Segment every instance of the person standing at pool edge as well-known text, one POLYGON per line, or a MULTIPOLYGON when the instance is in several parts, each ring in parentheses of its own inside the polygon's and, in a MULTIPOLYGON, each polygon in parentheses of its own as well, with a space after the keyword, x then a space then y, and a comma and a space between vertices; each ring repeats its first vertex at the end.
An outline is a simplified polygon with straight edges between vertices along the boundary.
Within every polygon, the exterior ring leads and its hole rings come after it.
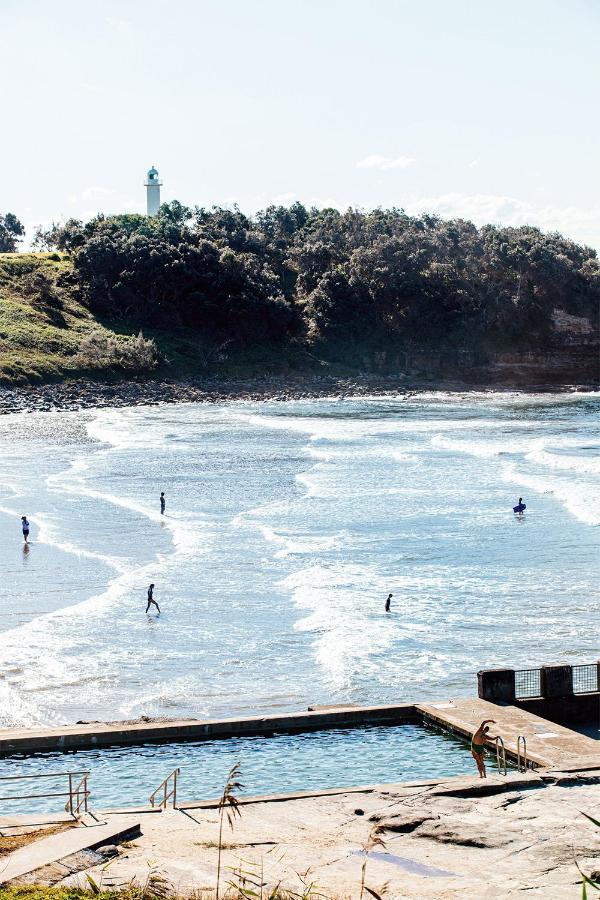
POLYGON ((26 516, 21 516, 22 526, 22 530, 24 541, 27 545, 28 541, 29 531, 30 526, 26 516))
POLYGON ((489 724, 495 724, 495 720, 484 720, 473 735, 471 742, 471 752, 477 766, 480 778, 487 778, 486 773, 484 757, 485 748, 487 739, 493 739, 489 734, 489 724))
POLYGON ((385 613, 390 612, 391 600, 394 594, 390 593, 387 598, 385 602, 385 613))
POLYGON ((154 583, 151 583, 148 589, 146 615, 149 610, 151 605, 157 606, 158 614, 160 614, 160 609, 157 602, 155 601, 153 597, 154 583))
POLYGON ((166 502, 164 492, 161 492, 160 497, 161 516, 162 514, 163 516, 165 512, 166 502))

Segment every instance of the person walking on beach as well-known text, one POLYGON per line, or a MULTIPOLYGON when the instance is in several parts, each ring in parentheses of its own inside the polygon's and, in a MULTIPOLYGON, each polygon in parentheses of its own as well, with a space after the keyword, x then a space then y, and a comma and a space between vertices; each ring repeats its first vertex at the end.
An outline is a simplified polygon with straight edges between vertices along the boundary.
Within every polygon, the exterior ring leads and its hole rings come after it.
POLYGON ((391 602, 393 595, 394 594, 390 593, 387 598, 385 602, 385 613, 390 612, 391 602))
POLYGON ((471 752, 476 763, 480 778, 487 778, 486 773, 484 757, 486 741, 488 739, 494 739, 489 734, 489 724, 495 724, 495 720, 484 720, 473 735, 471 742, 471 752))
POLYGON ((146 615, 152 605, 156 606, 159 615, 160 613, 160 609, 157 602, 153 598, 154 583, 151 583, 148 589, 146 615))
POLYGON ((26 516, 21 516, 22 526, 22 531, 25 544, 29 543, 28 542, 30 524, 26 516))
POLYGON ((166 503, 164 492, 161 492, 160 497, 160 501, 161 515, 164 515, 165 511, 166 503))

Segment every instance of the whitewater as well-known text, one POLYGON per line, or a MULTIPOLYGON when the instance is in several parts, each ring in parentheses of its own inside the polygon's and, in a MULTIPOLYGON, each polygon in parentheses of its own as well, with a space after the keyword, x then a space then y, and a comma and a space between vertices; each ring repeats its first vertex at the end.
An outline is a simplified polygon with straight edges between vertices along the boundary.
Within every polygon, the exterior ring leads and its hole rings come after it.
POLYGON ((370 703, 448 698, 475 693, 478 668, 594 661, 599 654, 600 394, 428 393, 405 396, 150 406, 92 411, 18 414, 0 417, 0 543, 4 568, 0 591, 0 725, 47 724, 153 716, 207 716, 295 710, 322 703, 370 703), (153 581, 162 616, 145 616, 146 590, 153 581), (31 523, 31 547, 23 548, 19 518, 26 513, 31 523), (522 520, 511 512, 521 495, 528 507, 522 520), (160 516, 159 492, 166 492, 166 516, 160 516), (394 594, 390 615, 383 611, 388 592, 394 594))

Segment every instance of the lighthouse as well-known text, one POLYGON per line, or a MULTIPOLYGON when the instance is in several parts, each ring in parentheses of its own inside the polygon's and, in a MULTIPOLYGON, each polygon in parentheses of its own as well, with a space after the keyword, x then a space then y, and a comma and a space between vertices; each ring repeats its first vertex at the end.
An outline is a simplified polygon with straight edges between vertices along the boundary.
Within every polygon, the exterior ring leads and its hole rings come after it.
POLYGON ((148 171, 145 183, 147 191, 147 216, 157 216, 160 205, 160 190, 161 184, 158 172, 153 165, 148 171))

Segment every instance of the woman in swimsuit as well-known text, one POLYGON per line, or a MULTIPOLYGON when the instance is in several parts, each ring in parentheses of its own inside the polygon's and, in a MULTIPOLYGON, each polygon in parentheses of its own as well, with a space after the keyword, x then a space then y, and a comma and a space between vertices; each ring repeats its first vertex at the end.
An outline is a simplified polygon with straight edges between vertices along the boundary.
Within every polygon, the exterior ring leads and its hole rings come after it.
POLYGON ((488 723, 495 724, 495 720, 484 720, 473 735, 471 742, 471 753, 476 762, 480 778, 486 778, 486 772, 484 758, 484 753, 487 739, 493 739, 489 734, 489 728, 488 723))

